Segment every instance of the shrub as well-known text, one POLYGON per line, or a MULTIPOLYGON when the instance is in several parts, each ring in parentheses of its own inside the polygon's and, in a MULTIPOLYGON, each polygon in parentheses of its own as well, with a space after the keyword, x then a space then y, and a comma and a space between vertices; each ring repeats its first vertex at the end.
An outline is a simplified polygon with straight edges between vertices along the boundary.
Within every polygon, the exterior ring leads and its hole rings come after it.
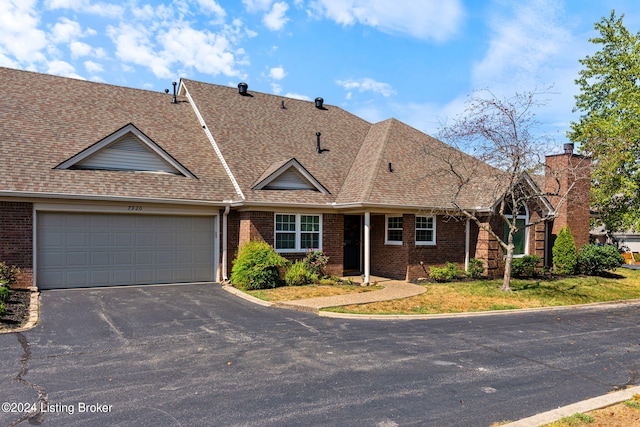
POLYGON ((279 268, 288 265, 289 261, 274 251, 276 250, 265 242, 259 241, 250 241, 241 246, 232 268, 231 282, 240 288, 247 290, 263 289, 274 288, 280 284, 280 277, 279 268))
POLYGON ((469 261, 467 274, 468 276, 469 277, 473 279, 477 279, 481 277, 481 276, 484 272, 484 266, 483 262, 475 258, 471 258, 469 261))
POLYGON ((429 269, 429 273, 430 277, 436 281, 441 282, 451 281, 457 279, 458 275, 460 274, 460 270, 456 264, 451 262, 447 262, 445 267, 439 267, 431 266, 429 269))
POLYGON ((512 263, 512 276, 520 278, 527 277, 533 277, 538 274, 536 266, 540 263, 541 259, 538 255, 526 255, 522 257, 513 258, 512 263))
POLYGON ((578 254, 577 261, 577 268, 580 273, 591 275, 600 275, 609 270, 614 270, 619 267, 624 263, 624 258, 614 246, 609 245, 603 246, 598 246, 589 244, 582 247, 578 254))
POLYGON ((323 250, 309 250, 303 260, 304 265, 312 272, 318 276, 316 277, 325 277, 325 269, 328 263, 329 258, 323 250))
POLYGON ((0 303, 6 302, 9 299, 11 291, 10 290, 7 286, 0 286, 0 303))
POLYGON ((9 266, 3 262, 0 262, 0 285, 10 286, 9 287, 15 283, 17 279, 17 274, 21 271, 15 266, 9 266))
POLYGON ((574 239, 571 233, 569 226, 561 228, 552 249, 553 261, 553 269, 555 273, 565 275, 571 275, 575 273, 577 262, 577 252, 574 239))
POLYGON ((300 286, 309 284, 314 283, 318 280, 318 275, 313 272, 306 266, 304 262, 297 261, 288 269, 285 275, 284 279, 287 286, 300 286))

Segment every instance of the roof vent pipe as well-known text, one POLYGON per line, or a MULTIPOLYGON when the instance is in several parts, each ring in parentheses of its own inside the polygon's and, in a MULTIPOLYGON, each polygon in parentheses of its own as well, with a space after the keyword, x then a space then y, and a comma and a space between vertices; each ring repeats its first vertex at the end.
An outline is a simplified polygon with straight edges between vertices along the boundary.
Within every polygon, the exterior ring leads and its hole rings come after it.
POLYGON ((281 102, 281 109, 286 109, 285 105, 285 101, 283 99, 281 102))
POLYGON ((324 102, 323 98, 319 97, 318 96, 315 100, 315 107, 319 109, 323 109, 323 102, 324 102))
POLYGON ((177 100, 176 87, 177 83, 176 82, 172 82, 173 88, 173 95, 172 104, 177 104, 177 100))
POLYGON ((242 82, 238 84, 238 93, 243 96, 247 96, 248 84, 242 82))
POLYGON ((320 144, 320 140, 321 134, 320 132, 316 132, 317 141, 316 150, 318 154, 321 154, 322 152, 321 146, 320 144))
POLYGON ((574 146, 574 144, 572 143, 565 143, 564 146, 564 153, 567 154, 573 154, 574 146))

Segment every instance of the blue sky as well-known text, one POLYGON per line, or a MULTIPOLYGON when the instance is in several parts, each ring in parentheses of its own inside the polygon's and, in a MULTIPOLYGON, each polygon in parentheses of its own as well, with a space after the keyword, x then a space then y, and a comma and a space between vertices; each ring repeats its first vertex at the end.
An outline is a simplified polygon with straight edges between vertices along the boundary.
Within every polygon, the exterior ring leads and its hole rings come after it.
POLYGON ((640 3, 635 0, 533 0, 529 1, 485 0, 167 0, 161 1, 129 0, 0 0, 0 66, 22 69, 162 92, 181 77, 235 87, 240 80, 248 83, 251 90, 311 100, 319 96, 373 123, 394 117, 428 133, 436 134, 440 123, 462 112, 466 97, 475 90, 488 89, 501 96, 554 86, 545 106, 536 112, 546 131, 562 144, 569 122, 577 117, 572 112, 576 88, 573 82, 581 68, 578 60, 595 51, 588 39, 596 35, 592 25, 615 9, 618 14, 625 13, 625 26, 634 33, 640 29, 640 3))

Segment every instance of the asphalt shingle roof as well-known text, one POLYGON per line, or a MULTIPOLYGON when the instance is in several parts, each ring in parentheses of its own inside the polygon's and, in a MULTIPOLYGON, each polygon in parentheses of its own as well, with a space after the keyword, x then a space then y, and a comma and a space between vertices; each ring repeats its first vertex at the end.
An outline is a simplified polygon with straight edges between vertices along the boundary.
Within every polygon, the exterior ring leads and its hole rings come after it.
POLYGON ((171 104, 172 95, 121 87, 4 68, 0 68, 0 79, 3 83, 3 97, 0 103, 0 156, 3 160, 0 176, 0 190, 31 193, 54 193, 76 195, 171 199, 205 201, 231 199, 235 192, 210 144, 199 125, 191 106, 182 98, 178 104, 171 104), (59 170, 56 166, 129 123, 133 123, 136 127, 195 175, 197 179, 168 174, 96 170, 59 170))
MULTIPOLYGON (((320 110, 311 102, 250 91, 248 96, 241 96, 235 88, 182 79, 182 87, 188 91, 245 198, 244 204, 291 204, 317 207, 352 204, 449 209, 454 198, 463 207, 490 207, 497 198, 500 188, 493 168, 395 119, 372 124, 338 107, 327 104, 320 110), (330 194, 307 190, 252 190, 253 186, 294 157, 330 194), (450 161, 466 170, 471 185, 460 188, 460 178, 451 173, 450 161), (317 153, 317 132, 321 133, 320 139, 321 153, 317 153)), ((171 95, 4 68, 0 68, 5 93, 0 104, 0 155, 4 160, 0 177, 0 191, 107 197, 125 197, 217 202, 240 199, 187 98, 179 95, 177 104, 171 104, 171 95), (59 170, 57 166, 130 122, 194 175, 197 179, 167 174, 95 170, 59 170)))

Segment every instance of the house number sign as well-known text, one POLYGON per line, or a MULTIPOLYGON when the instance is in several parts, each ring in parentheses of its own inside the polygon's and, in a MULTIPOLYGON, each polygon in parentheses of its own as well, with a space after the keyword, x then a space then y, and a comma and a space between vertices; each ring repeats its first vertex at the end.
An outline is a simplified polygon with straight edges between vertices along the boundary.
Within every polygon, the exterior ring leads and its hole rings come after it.
POLYGON ((128 211, 141 211, 143 210, 142 206, 134 205, 129 205, 128 207, 128 211))

